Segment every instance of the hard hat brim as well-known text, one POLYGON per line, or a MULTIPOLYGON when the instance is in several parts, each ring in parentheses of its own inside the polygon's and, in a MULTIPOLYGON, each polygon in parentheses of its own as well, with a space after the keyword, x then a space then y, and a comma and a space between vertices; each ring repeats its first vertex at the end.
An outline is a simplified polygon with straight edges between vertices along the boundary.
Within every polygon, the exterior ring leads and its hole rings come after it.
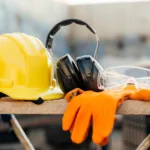
POLYGON ((30 88, 26 88, 20 87, 22 88, 18 87, 20 88, 16 87, 18 88, 0 88, 0 92, 14 99, 19 100, 37 100, 38 98, 42 98, 44 100, 54 100, 63 98, 64 96, 63 92, 61 91, 59 87, 50 87, 47 89, 30 88))

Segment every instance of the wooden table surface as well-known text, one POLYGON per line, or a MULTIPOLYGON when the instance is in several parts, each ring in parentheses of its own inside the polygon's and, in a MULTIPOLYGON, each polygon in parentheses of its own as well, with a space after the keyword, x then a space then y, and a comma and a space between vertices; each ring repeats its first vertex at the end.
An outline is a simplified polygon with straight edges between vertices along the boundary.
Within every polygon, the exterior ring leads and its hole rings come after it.
MULTIPOLYGON (((7 99, 7 97, 5 98, 0 99, 0 114, 63 114, 67 106, 67 104, 66 100, 63 99, 50 101, 43 101, 45 102, 39 105, 32 103, 34 102, 18 100, 17 101, 12 99, 8 97, 7 99)), ((150 114, 150 102, 127 100, 123 102, 123 103, 119 108, 117 114, 126 115, 146 115, 150 114)))

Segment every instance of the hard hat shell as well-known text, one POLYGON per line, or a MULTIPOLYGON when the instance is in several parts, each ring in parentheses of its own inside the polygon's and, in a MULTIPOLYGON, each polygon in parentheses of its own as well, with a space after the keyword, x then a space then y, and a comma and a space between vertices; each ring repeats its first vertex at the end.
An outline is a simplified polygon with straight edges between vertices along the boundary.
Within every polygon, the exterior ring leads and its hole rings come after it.
POLYGON ((39 39, 29 35, 21 33, 12 33, 10 34, 4 34, 0 35, 0 93, 2 93, 9 96, 14 99, 27 100, 38 100, 36 99, 41 98, 44 100, 50 100, 62 98, 64 95, 62 91, 61 91, 59 87, 57 87, 56 82, 54 78, 54 73, 53 64, 51 56, 39 39))

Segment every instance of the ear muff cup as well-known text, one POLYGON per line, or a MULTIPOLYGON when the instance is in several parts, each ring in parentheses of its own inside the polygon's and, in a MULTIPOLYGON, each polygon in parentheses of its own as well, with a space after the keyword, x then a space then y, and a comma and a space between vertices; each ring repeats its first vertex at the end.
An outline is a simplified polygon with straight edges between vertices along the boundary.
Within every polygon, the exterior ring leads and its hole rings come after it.
POLYGON ((57 62, 56 73, 59 85, 63 92, 66 93, 74 89, 74 88, 78 88, 79 87, 83 89, 82 82, 84 82, 80 79, 82 79, 78 69, 74 61, 70 55, 68 54, 64 56, 60 58, 61 59, 57 62))
POLYGON ((81 78, 81 79, 83 82, 83 89, 85 90, 89 90, 98 91, 96 92, 101 91, 99 88, 99 84, 97 80, 103 69, 95 59, 89 55, 84 55, 86 56, 77 57, 76 60, 79 71, 81 78))

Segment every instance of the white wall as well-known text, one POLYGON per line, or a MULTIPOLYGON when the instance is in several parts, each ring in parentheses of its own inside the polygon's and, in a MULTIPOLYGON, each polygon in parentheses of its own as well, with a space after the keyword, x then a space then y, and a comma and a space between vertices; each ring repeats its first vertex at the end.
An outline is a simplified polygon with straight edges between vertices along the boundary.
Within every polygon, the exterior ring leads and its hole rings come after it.
MULTIPOLYGON (((100 38, 113 38, 117 36, 124 35, 128 35, 145 34, 150 35, 150 2, 143 2, 141 3, 130 3, 110 4, 106 4, 88 5, 72 6, 72 17, 75 18, 79 18, 84 20, 91 24, 94 28, 98 31, 100 38)), ((92 38, 91 34, 81 28, 73 27, 72 31, 73 31, 76 38, 81 39, 87 39, 87 34, 88 38, 92 38)))
MULTIPOLYGON (((136 3, 107 4, 87 5, 68 6, 68 5, 51 0, 0 0, 0 20, 1 22, 0 27, 0 31, 6 32, 7 31, 24 31, 26 27, 28 29, 27 31, 32 33, 32 30, 38 37, 41 32, 37 30, 40 29, 44 32, 48 31, 53 25, 62 20, 68 18, 77 18, 85 20, 89 23, 98 31, 100 38, 104 39, 105 38, 113 38, 120 35, 131 35, 144 33, 150 35, 150 2, 136 3), (20 27, 21 22, 23 25, 20 27), (38 26, 37 28, 34 26, 38 26)), ((75 34, 76 39, 89 39, 95 37, 83 27, 72 25, 72 32, 70 34, 69 31, 71 30, 63 29, 58 33, 61 34, 66 35, 69 33, 73 38, 75 34)))
MULTIPOLYGON (((26 32, 30 34, 32 34, 36 36, 41 36, 42 32, 46 32, 46 33, 59 21, 69 17, 69 10, 67 5, 53 1, 54 0, 0 0, 0 23, 1 21, 0 28, 0 32, 12 32, 17 31, 26 32)), ((63 34, 64 35, 68 34, 68 30, 62 30, 59 35, 63 34)))
POLYGON ((54 23, 56 23, 62 19, 68 17, 68 5, 51 0, 19 0, 6 0, 14 4, 13 6, 15 6, 23 13, 32 17, 37 20, 44 22, 50 25, 54 25, 54 23))

